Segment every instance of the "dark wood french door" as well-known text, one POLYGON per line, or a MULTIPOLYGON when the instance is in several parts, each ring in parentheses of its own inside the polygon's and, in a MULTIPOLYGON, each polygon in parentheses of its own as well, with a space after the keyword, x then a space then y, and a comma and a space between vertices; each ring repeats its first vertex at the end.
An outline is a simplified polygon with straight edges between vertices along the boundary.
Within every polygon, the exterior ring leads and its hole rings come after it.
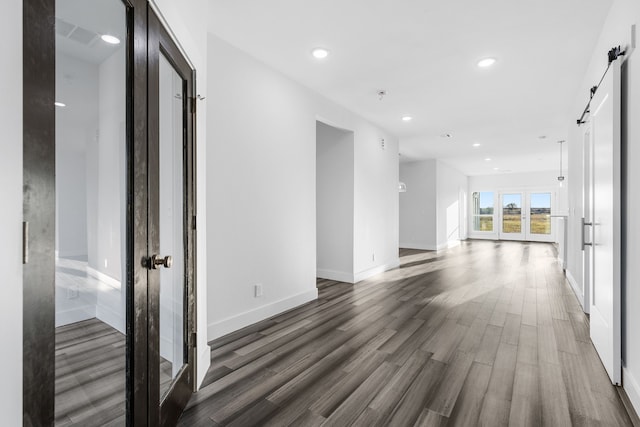
MULTIPOLYGON (((72 0, 24 0, 24 106, 24 198, 23 401, 25 426, 56 425, 61 405, 68 411, 59 418, 80 424, 100 422, 140 426, 175 425, 193 391, 195 374, 195 279, 194 97, 195 73, 145 0, 104 0, 90 5, 72 0), (73 376, 72 358, 63 359, 66 378, 60 381, 60 353, 56 336, 60 328, 82 324, 85 320, 98 324, 114 338, 110 349, 121 348, 122 365, 112 364, 108 386, 66 381, 73 376), (77 386, 76 394, 94 406, 95 417, 83 422, 79 408, 58 404, 60 389, 73 392, 77 386), (65 251, 69 235, 74 237, 81 253, 74 255, 65 251), (84 206, 85 217, 78 217, 78 209, 64 208, 71 193, 75 206, 84 206), (64 177, 82 190, 60 191, 64 177), (62 289, 58 280, 68 274, 74 286, 62 289), (106 389, 123 390, 106 398, 99 393, 106 389), (75 222, 64 221, 68 212, 75 213, 75 222), (65 160, 83 158, 81 166, 65 160), (111 406, 101 409, 98 403, 108 401, 111 406), (93 402, 89 390, 99 391, 93 402), (101 298, 103 288, 109 292, 101 298)), ((84 356, 89 363, 101 361, 101 348, 88 342, 84 356)))

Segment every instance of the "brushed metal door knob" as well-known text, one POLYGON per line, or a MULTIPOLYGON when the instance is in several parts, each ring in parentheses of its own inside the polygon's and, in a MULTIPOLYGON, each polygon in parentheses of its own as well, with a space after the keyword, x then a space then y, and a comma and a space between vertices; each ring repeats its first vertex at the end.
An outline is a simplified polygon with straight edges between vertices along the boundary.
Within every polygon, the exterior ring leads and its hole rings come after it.
POLYGON ((172 256, 168 255, 169 256, 162 257, 158 255, 153 255, 151 258, 151 268, 153 269, 157 269, 161 266, 164 266, 166 268, 171 268, 173 261, 172 256))

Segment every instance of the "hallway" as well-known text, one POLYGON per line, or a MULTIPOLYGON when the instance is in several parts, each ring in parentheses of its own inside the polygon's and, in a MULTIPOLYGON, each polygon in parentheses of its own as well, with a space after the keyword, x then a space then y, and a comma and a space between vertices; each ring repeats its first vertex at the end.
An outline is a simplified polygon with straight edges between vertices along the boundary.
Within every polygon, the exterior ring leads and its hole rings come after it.
POLYGON ((201 390, 194 395, 180 421, 183 426, 250 425, 399 425, 484 425, 497 426, 632 425, 615 388, 611 384, 589 339, 588 322, 557 264, 553 245, 542 243, 471 241, 441 253, 401 249, 401 267, 354 285, 318 280, 319 300, 212 342, 212 364, 201 390))

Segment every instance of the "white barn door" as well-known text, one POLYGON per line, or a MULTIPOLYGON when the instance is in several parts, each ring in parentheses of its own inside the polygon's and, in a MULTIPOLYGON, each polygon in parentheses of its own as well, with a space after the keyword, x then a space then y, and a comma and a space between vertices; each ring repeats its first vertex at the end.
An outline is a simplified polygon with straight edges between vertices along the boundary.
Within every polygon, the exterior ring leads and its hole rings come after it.
POLYGON ((591 188, 593 225, 590 229, 592 248, 592 276, 590 294, 590 333, 592 341, 613 384, 621 384, 621 213, 621 183, 620 162, 621 128, 621 60, 615 60, 606 74, 591 102, 592 171, 591 188))

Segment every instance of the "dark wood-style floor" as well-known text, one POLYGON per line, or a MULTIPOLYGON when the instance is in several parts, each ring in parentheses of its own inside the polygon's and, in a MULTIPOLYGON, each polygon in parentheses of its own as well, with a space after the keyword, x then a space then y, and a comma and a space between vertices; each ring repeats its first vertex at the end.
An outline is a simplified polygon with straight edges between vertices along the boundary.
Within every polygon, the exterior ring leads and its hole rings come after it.
POLYGON ((125 336, 110 326, 96 318, 56 328, 56 345, 55 426, 125 426, 125 336))
MULTIPOLYGON (((55 425, 60 427, 65 426, 99 427, 110 426, 125 426, 125 406, 126 368, 125 364, 126 350, 126 337, 122 333, 96 318, 86 320, 56 328, 55 383, 55 425)), ((170 387, 172 376, 171 363, 161 357, 160 370, 160 385, 161 395, 170 387)))
POLYGON ((443 425, 478 426, 510 426, 632 425, 615 388, 611 384, 589 339, 588 320, 581 310, 556 261, 554 247, 548 244, 510 242, 472 241, 442 253, 401 250, 401 267, 354 285, 320 280, 318 300, 212 342, 212 364, 201 390, 194 395, 180 421, 183 426, 251 425, 294 426, 336 425, 384 426, 443 425))

